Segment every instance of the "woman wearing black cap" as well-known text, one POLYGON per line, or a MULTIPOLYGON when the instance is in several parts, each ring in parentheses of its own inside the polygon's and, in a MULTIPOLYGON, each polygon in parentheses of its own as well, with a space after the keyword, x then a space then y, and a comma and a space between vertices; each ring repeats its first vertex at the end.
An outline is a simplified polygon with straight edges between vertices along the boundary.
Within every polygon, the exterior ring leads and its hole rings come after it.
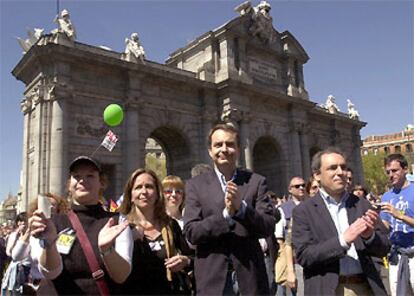
POLYGON ((70 175, 68 181, 68 189, 71 200, 71 210, 69 214, 58 214, 48 220, 40 210, 35 211, 30 222, 32 235, 41 238, 42 246, 39 256, 39 268, 46 278, 52 279, 58 294, 75 295, 97 295, 116 294, 118 290, 117 284, 124 282, 131 271, 131 261, 133 244, 131 232, 126 221, 117 225, 118 218, 117 214, 106 212, 99 203, 99 199, 106 185, 102 170, 98 162, 88 156, 79 156, 70 164, 70 175), (83 246, 86 241, 90 242, 91 250, 85 252, 88 246, 83 246), (96 266, 89 262, 94 257, 96 266), (86 236, 82 237, 82 227, 86 236), (77 218, 80 223, 76 223, 77 218))

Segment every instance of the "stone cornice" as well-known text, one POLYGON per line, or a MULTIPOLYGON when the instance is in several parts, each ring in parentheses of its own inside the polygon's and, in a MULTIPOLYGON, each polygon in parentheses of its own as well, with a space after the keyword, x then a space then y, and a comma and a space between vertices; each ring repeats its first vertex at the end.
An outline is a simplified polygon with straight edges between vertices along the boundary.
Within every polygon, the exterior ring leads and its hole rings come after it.
POLYGON ((70 64, 75 61, 92 63, 98 65, 116 67, 123 71, 141 72, 145 75, 152 75, 166 79, 188 83, 198 87, 209 88, 216 88, 214 83, 203 81, 197 78, 195 73, 188 71, 175 68, 165 65, 150 61, 146 61, 145 64, 140 64, 128 62, 121 59, 121 53, 104 50, 100 48, 75 42, 75 47, 70 47, 63 45, 50 43, 42 46, 35 45, 22 58, 12 71, 12 74, 18 79, 27 84, 33 79, 33 75, 27 72, 31 69, 41 70, 45 63, 51 64, 61 62, 70 64), (33 66, 33 63, 38 63, 42 65, 33 66))
POLYGON ((360 130, 361 129, 368 123, 362 121, 349 118, 349 116, 345 113, 340 112, 336 114, 332 114, 328 112, 326 112, 326 109, 324 109, 318 106, 314 102, 315 106, 310 113, 317 116, 320 118, 324 118, 328 120, 332 120, 333 119, 350 124, 353 126, 357 126, 360 130))
POLYGON ((240 93, 246 96, 255 96, 275 98, 275 102, 279 104, 282 103, 286 105, 288 104, 299 105, 305 109, 312 109, 317 103, 297 97, 292 97, 280 92, 275 92, 275 90, 271 88, 267 88, 260 86, 244 83, 244 82, 231 79, 228 79, 224 81, 217 84, 218 91, 221 91, 222 93, 229 92, 240 93))

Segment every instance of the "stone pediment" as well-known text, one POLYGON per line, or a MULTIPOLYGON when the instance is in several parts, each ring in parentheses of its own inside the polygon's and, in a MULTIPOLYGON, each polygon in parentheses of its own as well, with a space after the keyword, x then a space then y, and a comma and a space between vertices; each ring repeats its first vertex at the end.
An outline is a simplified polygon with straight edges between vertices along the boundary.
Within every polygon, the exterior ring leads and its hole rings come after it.
POLYGON ((194 50, 198 51, 199 46, 203 47, 207 43, 211 43, 215 38, 224 39, 238 38, 243 40, 250 46, 268 52, 282 56, 283 54, 283 44, 281 40, 281 34, 273 27, 273 23, 270 23, 268 28, 269 30, 267 35, 260 35, 260 31, 256 33, 253 17, 252 18, 253 12, 238 16, 217 28, 207 32, 191 41, 185 46, 176 50, 172 53, 166 61, 167 65, 182 54, 190 54, 191 56, 194 50))
POLYGON ((299 60, 304 64, 305 63, 309 60, 309 57, 304 49, 294 36, 288 31, 285 31, 281 33, 281 41, 283 45, 283 50, 286 55, 294 57, 299 60))
POLYGON ((303 65, 309 58, 304 49, 291 33, 287 31, 280 33, 274 28, 273 20, 269 13, 270 6, 266 1, 262 1, 256 7, 252 7, 248 0, 234 9, 240 14, 236 17, 219 27, 207 32, 171 54, 166 61, 167 65, 196 73, 197 78, 214 83, 219 83, 228 79, 233 79, 249 84, 254 84, 270 88, 276 92, 307 99, 308 95, 304 88, 303 65))

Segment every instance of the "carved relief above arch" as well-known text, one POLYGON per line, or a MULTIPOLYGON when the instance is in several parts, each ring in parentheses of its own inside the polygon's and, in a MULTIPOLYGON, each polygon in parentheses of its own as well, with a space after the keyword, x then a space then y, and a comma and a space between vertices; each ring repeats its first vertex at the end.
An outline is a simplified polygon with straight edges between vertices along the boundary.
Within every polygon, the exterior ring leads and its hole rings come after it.
POLYGON ((75 128, 76 136, 78 136, 86 138, 94 137, 95 138, 103 138, 108 130, 108 128, 104 123, 100 117, 95 116, 91 116, 82 114, 75 117, 74 124, 75 122, 75 128))

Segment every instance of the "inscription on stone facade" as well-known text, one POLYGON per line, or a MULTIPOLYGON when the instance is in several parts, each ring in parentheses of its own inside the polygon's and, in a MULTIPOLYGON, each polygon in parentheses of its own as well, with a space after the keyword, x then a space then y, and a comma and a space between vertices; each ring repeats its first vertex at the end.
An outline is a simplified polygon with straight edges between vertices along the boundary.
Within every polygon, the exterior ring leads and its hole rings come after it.
POLYGON ((271 64, 254 58, 250 58, 249 61, 249 71, 252 76, 256 79, 262 82, 267 83, 275 83, 277 80, 277 69, 271 64))
POLYGON ((107 131, 107 128, 102 124, 102 120, 100 118, 96 117, 88 116, 84 115, 81 117, 77 117, 76 122, 77 126, 76 129, 76 133, 78 136, 85 137, 99 137, 104 136, 107 131))

